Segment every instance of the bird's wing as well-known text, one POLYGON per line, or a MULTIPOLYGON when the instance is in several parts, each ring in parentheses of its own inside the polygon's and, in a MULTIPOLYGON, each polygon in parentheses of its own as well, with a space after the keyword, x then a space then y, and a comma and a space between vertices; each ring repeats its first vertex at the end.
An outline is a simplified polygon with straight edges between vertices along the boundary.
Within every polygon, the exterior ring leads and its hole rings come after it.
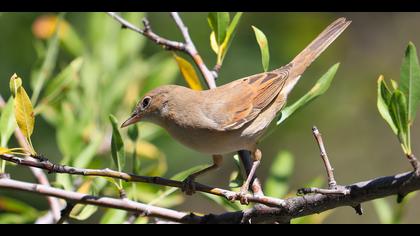
POLYGON ((256 118, 260 112, 266 108, 277 96, 281 91, 285 84, 289 75, 291 64, 274 71, 263 73, 251 76, 232 82, 217 89, 218 91, 214 90, 214 96, 208 96, 213 99, 217 99, 218 101, 207 102, 212 107, 210 112, 205 112, 207 117, 215 122, 217 130, 223 131, 239 129, 245 124, 256 118))

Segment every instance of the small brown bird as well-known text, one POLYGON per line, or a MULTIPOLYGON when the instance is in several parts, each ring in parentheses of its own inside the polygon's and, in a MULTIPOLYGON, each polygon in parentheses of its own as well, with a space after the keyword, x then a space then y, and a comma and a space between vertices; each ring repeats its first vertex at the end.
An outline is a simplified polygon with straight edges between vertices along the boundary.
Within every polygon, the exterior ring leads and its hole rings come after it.
MULTIPOLYGON (((258 141, 286 102, 287 97, 307 67, 342 33, 351 22, 344 18, 340 18, 327 27, 321 34, 288 64, 278 69, 268 72, 254 75, 237 80, 211 90, 197 91, 182 86, 168 85, 159 87, 151 91, 139 102, 130 118, 122 124, 123 128, 141 120, 155 123, 165 129, 177 140, 186 146, 200 152, 213 155, 213 165, 189 176, 184 182, 184 191, 188 194, 195 193, 194 181, 196 177, 218 167, 222 161, 222 155, 240 150, 247 150, 251 152, 254 161, 250 174, 237 195, 243 204, 247 204, 246 194, 253 176, 260 162, 262 154, 257 147, 258 141)), ((237 196, 225 196, 231 198, 237 196)))

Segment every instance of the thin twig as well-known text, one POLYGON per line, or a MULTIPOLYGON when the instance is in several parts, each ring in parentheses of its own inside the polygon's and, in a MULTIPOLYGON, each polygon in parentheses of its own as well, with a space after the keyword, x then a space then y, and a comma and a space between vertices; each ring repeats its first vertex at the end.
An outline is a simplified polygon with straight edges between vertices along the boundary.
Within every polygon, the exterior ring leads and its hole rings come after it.
POLYGON ((185 25, 177 12, 171 12, 171 16, 179 29, 181 32, 184 38, 186 46, 187 52, 192 58, 196 64, 199 68, 202 74, 205 79, 207 84, 210 89, 216 88, 215 77, 213 73, 209 70, 199 54, 192 40, 188 31, 188 29, 185 25))
POLYGON ((106 197, 99 197, 55 188, 48 186, 23 182, 4 178, 0 180, 0 188, 12 189, 39 194, 47 196, 55 197, 64 199, 68 201, 99 206, 124 210, 132 212, 138 212, 150 217, 157 217, 173 221, 184 223, 192 223, 199 222, 200 218, 192 214, 185 213, 167 209, 154 206, 150 206, 140 203, 125 199, 118 199, 106 197))
POLYGON ((186 42, 185 43, 181 42, 173 41, 162 37, 154 33, 151 27, 150 22, 145 19, 143 21, 144 29, 140 29, 129 22, 116 13, 114 12, 108 12, 108 14, 121 24, 123 28, 126 28, 143 35, 155 43, 163 47, 168 50, 172 50, 184 52, 188 54, 194 61, 198 67, 206 82, 206 83, 210 89, 216 87, 215 80, 213 75, 204 63, 201 57, 197 51, 189 35, 187 27, 186 28, 181 19, 177 13, 170 13, 178 27, 181 31, 186 42))
POLYGON ((175 41, 170 40, 157 35, 153 32, 148 21, 146 20, 143 21, 145 28, 144 30, 141 29, 132 24, 114 12, 108 12, 107 14, 114 18, 117 21, 121 24, 123 28, 126 28, 138 33, 141 34, 157 44, 162 46, 166 49, 171 50, 186 51, 186 45, 183 43, 175 41))
POLYGON ((314 126, 312 130, 313 135, 318 145, 320 151, 320 155, 322 159, 327 173, 328 181, 328 189, 314 188, 316 187, 298 189, 297 193, 300 194, 304 195, 306 194, 315 193, 327 195, 346 195, 350 194, 350 190, 342 186, 337 185, 337 183, 334 176, 332 165, 331 166, 324 144, 324 140, 323 142, 322 136, 318 129, 314 126))
POLYGON ((330 189, 332 189, 336 187, 337 183, 334 177, 334 171, 330 163, 324 144, 321 133, 320 133, 318 129, 314 126, 312 129, 313 134, 315 139, 316 140, 319 147, 320 153, 320 155, 322 159, 327 172, 328 180, 328 185, 330 189))
MULTIPOLYGON (((47 171, 50 173, 66 174, 86 176, 91 176, 108 177, 123 180, 129 182, 139 182, 148 183, 165 186, 174 187, 182 189, 184 185, 182 181, 178 181, 167 179, 160 177, 156 177, 142 176, 120 172, 109 169, 85 169, 53 164, 48 161, 41 162, 25 158, 26 159, 10 155, 0 155, 0 159, 15 163, 21 166, 27 166, 42 169, 47 171)), ((195 183, 197 191, 205 192, 211 194, 228 198, 233 196, 233 200, 240 200, 236 192, 204 185, 199 183, 195 183)), ((250 194, 246 196, 250 202, 253 202, 275 207, 281 207, 283 201, 280 199, 263 196, 254 196, 250 194)))

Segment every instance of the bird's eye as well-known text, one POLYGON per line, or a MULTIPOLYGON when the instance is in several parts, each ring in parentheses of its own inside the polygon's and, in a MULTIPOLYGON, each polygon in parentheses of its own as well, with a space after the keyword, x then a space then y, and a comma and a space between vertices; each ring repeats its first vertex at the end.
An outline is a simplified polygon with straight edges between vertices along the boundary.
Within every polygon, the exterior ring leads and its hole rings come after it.
POLYGON ((146 97, 142 100, 141 105, 141 109, 144 110, 150 106, 151 101, 151 97, 146 97))

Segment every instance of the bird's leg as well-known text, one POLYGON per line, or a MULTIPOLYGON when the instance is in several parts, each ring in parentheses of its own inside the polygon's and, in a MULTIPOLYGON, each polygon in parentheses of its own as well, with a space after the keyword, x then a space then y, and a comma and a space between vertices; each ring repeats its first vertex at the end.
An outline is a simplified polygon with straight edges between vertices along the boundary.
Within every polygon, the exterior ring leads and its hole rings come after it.
POLYGON ((260 163, 261 157, 262 159, 262 154, 260 150, 256 148, 252 155, 253 158, 253 162, 252 167, 248 176, 246 180, 242 186, 238 195, 239 198, 241 203, 246 205, 249 203, 247 198, 246 197, 247 194, 249 189, 249 185, 250 185, 254 177, 256 170, 258 167, 260 163))
POLYGON ((191 195, 195 193, 195 180, 197 177, 202 175, 212 170, 216 169, 221 165, 223 160, 223 156, 221 155, 213 155, 213 164, 210 166, 204 169, 194 173, 190 175, 183 181, 183 185, 182 190, 184 192, 188 195, 191 195))

